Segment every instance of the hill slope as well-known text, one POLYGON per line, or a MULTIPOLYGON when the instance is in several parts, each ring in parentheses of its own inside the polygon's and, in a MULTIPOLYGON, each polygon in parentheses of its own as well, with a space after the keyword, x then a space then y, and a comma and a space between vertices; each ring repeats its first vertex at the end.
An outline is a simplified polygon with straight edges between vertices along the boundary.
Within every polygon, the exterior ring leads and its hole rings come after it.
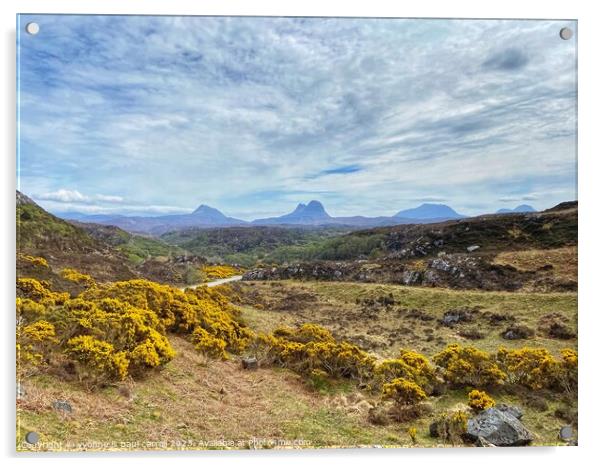
MULTIPOLYGON (((70 267, 91 275, 100 281, 132 278, 137 275, 128 264, 128 260, 123 254, 89 235, 85 230, 56 217, 47 212, 25 195, 17 191, 16 202, 17 252, 24 254, 43 257, 56 269, 70 267)), ((18 269, 28 266, 18 260, 17 265, 18 269)))

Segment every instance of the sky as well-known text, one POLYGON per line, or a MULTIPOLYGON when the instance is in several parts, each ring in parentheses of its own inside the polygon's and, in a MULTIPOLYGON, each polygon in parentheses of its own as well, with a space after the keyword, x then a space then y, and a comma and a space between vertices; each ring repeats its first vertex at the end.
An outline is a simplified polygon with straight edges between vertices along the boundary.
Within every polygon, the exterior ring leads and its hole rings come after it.
POLYGON ((288 213, 299 203, 319 199, 331 215, 386 215, 427 202, 444 203, 464 214, 473 215, 527 203, 541 210, 576 197, 576 38, 566 41, 558 37, 561 27, 577 28, 573 21, 412 20, 396 19, 99 16, 21 15, 18 39, 18 189, 52 212, 115 213, 149 215, 189 212, 203 203, 237 218, 250 219, 288 213), (38 35, 25 34, 23 26, 33 20, 41 26, 38 35))

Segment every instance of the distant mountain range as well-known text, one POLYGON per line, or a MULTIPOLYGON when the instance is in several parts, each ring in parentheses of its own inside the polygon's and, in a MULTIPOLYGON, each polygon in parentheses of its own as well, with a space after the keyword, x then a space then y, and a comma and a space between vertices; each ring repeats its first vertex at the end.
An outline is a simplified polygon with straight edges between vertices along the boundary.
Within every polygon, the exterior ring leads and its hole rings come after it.
MULTIPOLYGON (((313 200, 306 204, 301 203, 291 212, 282 216, 265 218, 248 221, 226 216, 217 209, 206 205, 200 205, 196 210, 189 214, 178 214, 149 217, 141 216, 107 215, 88 215, 80 213, 70 213, 56 214, 65 219, 116 226, 130 232, 156 235, 160 235, 167 232, 192 228, 210 228, 236 226, 276 225, 285 226, 346 226, 352 228, 367 228, 415 223, 430 223, 467 218, 447 205, 426 203, 414 208, 400 211, 393 216, 367 217, 363 216, 335 217, 328 214, 321 202, 313 200)), ((511 211, 502 210, 497 213, 522 212, 535 211, 532 207, 523 205, 511 211)))
POLYGON ((496 213, 500 214, 509 213, 523 213, 536 212, 536 208, 535 210, 531 205, 522 204, 513 209, 509 209, 505 208, 499 209, 496 213))

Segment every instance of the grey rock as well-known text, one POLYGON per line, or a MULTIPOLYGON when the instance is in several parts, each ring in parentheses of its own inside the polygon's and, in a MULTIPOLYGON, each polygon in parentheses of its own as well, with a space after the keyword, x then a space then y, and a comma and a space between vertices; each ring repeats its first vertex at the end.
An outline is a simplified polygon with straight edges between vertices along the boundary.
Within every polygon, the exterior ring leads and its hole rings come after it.
POLYGON ((533 438, 531 434, 520 421, 513 415, 514 411, 507 409, 504 411, 497 408, 490 408, 468 420, 467 433, 467 437, 476 443, 481 438, 485 441, 497 446, 521 446, 529 444, 533 438))
POLYGON ((479 447, 496 447, 496 445, 495 445, 484 438, 479 436, 475 443, 476 446, 479 447))
POLYGON ((256 358, 255 357, 252 357, 248 358, 243 358, 242 361, 242 368, 248 370, 254 370, 258 368, 258 362, 256 358))
POLYGON ((65 413, 71 414, 73 411, 72 405, 67 401, 65 400, 57 400, 52 402, 52 407, 56 410, 65 413))
POLYGON ((497 406, 498 410, 510 415, 520 420, 523 416, 523 411, 519 408, 520 407, 503 404, 497 406))
POLYGON ((573 435, 573 430, 571 426, 569 425, 565 425, 560 429, 559 433, 559 437, 561 440, 568 441, 572 439, 573 435))
POLYGON ((470 246, 469 246, 465 249, 469 252, 473 252, 480 248, 480 246, 478 245, 472 245, 470 246))

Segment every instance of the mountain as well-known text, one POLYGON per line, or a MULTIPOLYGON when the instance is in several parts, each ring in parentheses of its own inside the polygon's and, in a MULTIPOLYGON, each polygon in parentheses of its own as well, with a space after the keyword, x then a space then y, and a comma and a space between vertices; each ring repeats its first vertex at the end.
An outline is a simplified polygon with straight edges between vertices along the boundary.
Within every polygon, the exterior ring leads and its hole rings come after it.
POLYGON ((513 209, 503 208, 496 211, 497 214, 516 213, 525 213, 536 212, 536 208, 535 210, 531 205, 522 204, 513 209))
POLYGON ((450 207, 443 204, 424 203, 418 207, 404 210, 398 212, 394 217, 409 219, 433 220, 434 219, 440 220, 445 219, 456 219, 465 218, 466 216, 460 214, 450 207))
POLYGON ((369 228, 414 223, 428 223, 447 220, 465 218, 447 206, 438 204, 424 204, 414 209, 402 211, 392 217, 385 216, 373 217, 358 216, 340 217, 333 217, 328 214, 321 202, 313 200, 306 204, 300 202, 292 212, 281 216, 257 219, 249 222, 227 216, 215 208, 202 204, 190 214, 167 215, 152 217, 98 214, 94 215, 88 215, 80 213, 63 213, 61 217, 82 222, 88 222, 106 225, 113 225, 129 232, 157 236, 173 231, 180 231, 192 228, 209 228, 263 226, 279 225, 284 226, 301 226, 311 228, 316 227, 337 226, 355 228, 369 228))
POLYGON ((116 226, 129 232, 145 234, 160 235, 169 231, 179 230, 189 228, 208 228, 230 226, 241 226, 247 224, 245 221, 226 216, 218 210, 209 206, 202 204, 190 214, 175 214, 151 217, 116 215, 106 215, 102 214, 90 215, 79 213, 74 213, 62 214, 63 218, 82 222, 116 226))
POLYGON ((302 203, 298 204, 294 211, 279 217, 267 218, 255 220, 251 223, 263 225, 277 224, 312 225, 320 225, 332 223, 333 218, 326 212, 322 204, 318 201, 312 199, 307 205, 302 203))

